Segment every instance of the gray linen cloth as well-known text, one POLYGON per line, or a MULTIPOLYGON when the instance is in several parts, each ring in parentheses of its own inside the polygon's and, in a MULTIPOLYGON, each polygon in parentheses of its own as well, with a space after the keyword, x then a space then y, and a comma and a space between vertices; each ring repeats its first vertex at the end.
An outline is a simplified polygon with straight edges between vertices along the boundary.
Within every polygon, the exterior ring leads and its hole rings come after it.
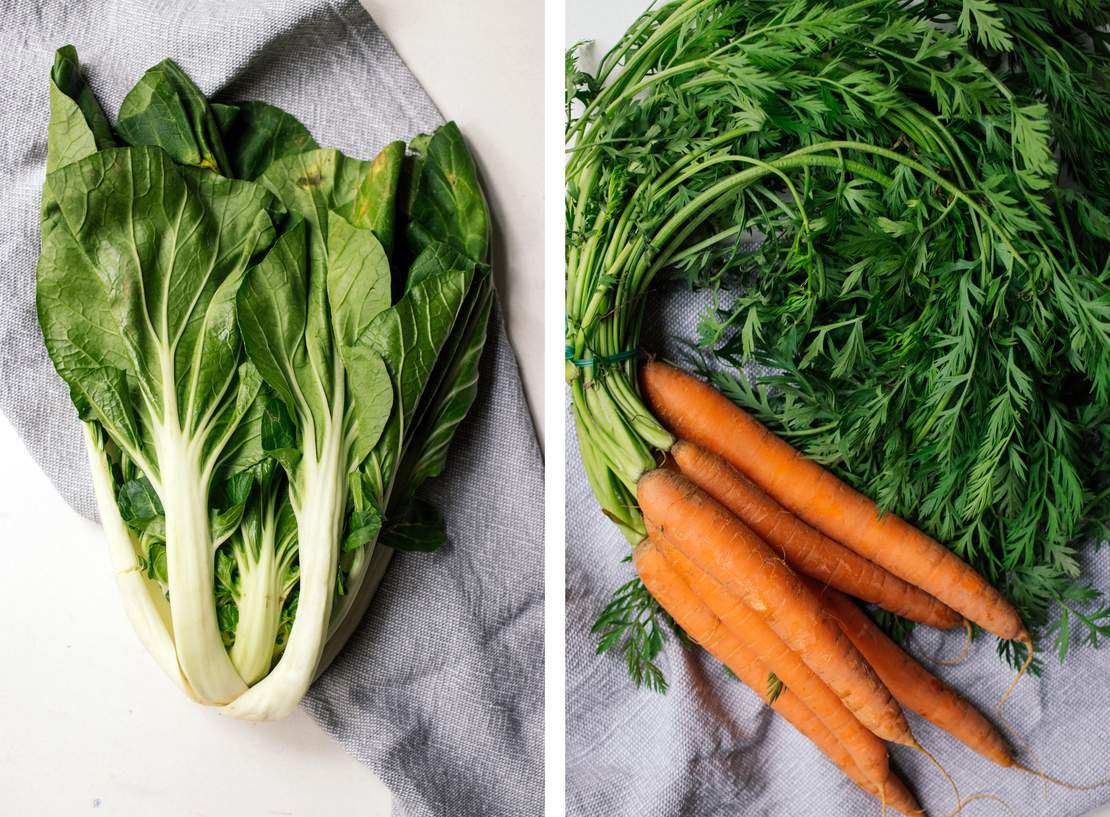
MULTIPOLYGON (((542 462, 510 347, 495 315, 482 365, 480 397, 454 443, 446 473, 428 486, 428 496, 441 505, 449 524, 450 544, 434 555, 400 554, 395 558, 362 625, 307 699, 306 707, 348 750, 382 777, 395 796, 396 813, 416 817, 452 815, 538 815, 542 807, 542 462)), ((259 0, 251 2, 103 0, 81 3, 0 1, 0 79, 6 98, 0 121, 0 174, 6 195, 0 217, 0 407, 64 498, 83 515, 94 517, 94 505, 78 423, 62 382, 46 357, 35 317, 33 294, 38 242, 38 206, 44 171, 49 72, 56 47, 75 44, 101 105, 113 117, 125 93, 146 69, 166 56, 176 59, 205 92, 226 100, 260 99, 283 107, 302 120, 320 143, 366 158, 394 139, 406 139, 443 122, 436 108, 365 11, 353 0, 259 0)))
MULTIPOLYGON (((630 552, 626 541, 598 509, 581 465, 572 419, 568 415, 566 443, 567 637, 567 814, 577 817, 662 817, 880 815, 880 805, 854 785, 789 724, 766 708, 751 690, 728 676, 722 665, 700 649, 683 650, 673 638, 667 642, 661 664, 671 685, 666 695, 633 688, 622 661, 615 655, 596 656, 589 628, 614 589, 634 576, 631 565, 620 560, 630 552)), ((1043 655, 1044 676, 1023 678, 1005 707, 1005 715, 1031 749, 1018 757, 1070 782, 1083 783, 1110 776, 1110 647, 1080 650, 1061 668, 1052 654, 1043 655)), ((1081 794, 1043 785, 1029 774, 997 767, 912 713, 910 728, 954 778, 963 797, 985 791, 1003 798, 1017 816, 1074 817, 1110 800, 1110 787, 1081 794)), ((927 660, 957 657, 963 644, 961 633, 942 634, 920 627, 910 639, 910 652, 993 719, 996 702, 1014 675, 996 656, 993 636, 974 641, 969 659, 957 666, 938 666, 927 660)), ((645 326, 667 327, 667 337, 645 339, 644 347, 678 362, 684 349, 670 338, 694 339, 697 319, 706 305, 704 297, 683 291, 656 298, 645 326)), ((891 761, 931 815, 946 815, 956 806, 953 792, 929 761, 909 748, 893 746, 891 761)), ((1100 588, 1110 588, 1110 552, 1105 548, 1088 558, 1084 571, 1100 588)), ((967 804, 966 815, 1008 814, 1002 803, 985 800, 967 804)))

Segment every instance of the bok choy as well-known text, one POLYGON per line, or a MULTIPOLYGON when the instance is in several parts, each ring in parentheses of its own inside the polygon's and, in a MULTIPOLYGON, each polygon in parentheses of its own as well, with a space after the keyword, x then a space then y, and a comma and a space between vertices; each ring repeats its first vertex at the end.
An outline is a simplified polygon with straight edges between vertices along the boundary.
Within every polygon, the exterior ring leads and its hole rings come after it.
POLYGON ((37 308, 46 348, 84 424, 97 502, 127 614, 144 644, 187 695, 242 718, 277 718, 288 714, 352 630, 393 550, 433 550, 447 539, 441 515, 415 494, 420 483, 442 471, 451 437, 476 396, 477 370, 492 300, 488 214, 472 160, 456 125, 388 146, 371 161, 320 148, 304 126, 287 113, 259 101, 232 105, 210 102, 178 66, 168 59, 148 71, 124 100, 113 128, 82 78, 75 50, 59 49, 51 76, 47 171, 42 200, 42 246, 37 275, 37 308))

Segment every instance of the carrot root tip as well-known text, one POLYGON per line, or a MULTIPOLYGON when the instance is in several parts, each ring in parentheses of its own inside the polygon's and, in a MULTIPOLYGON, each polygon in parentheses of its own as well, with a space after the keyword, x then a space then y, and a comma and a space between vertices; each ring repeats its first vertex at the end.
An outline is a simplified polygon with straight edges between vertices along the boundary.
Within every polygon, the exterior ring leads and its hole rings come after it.
POLYGON ((1018 683, 1028 670, 1031 665, 1034 655, 1032 643, 1027 632, 1023 629, 1017 640, 1024 644, 1027 649, 1026 657, 1021 667, 999 700, 996 709, 997 717, 1005 729, 1015 738, 1020 748, 1027 749, 1028 743, 1005 717, 1004 712, 1004 706, 1015 690, 1018 683))
POLYGON ((960 654, 956 658, 950 659, 934 659, 933 663, 942 666, 955 666, 963 663, 969 657, 972 638, 972 627, 970 622, 964 617, 962 621, 965 637, 963 647, 960 654))
POLYGON ((1093 790, 1110 785, 1110 778, 1104 779, 1087 784, 1076 784, 1065 781, 1055 777, 1043 771, 1030 767, 1016 761, 1013 767, 1039 778, 1045 782, 1067 789, 1071 791, 1082 792, 1093 790))
POLYGON ((1000 803, 1010 815, 1016 815, 1012 807, 1007 801, 996 795, 988 793, 976 793, 958 801, 955 809, 947 814, 945 817, 957 817, 969 803, 980 800, 991 800, 1000 803))
POLYGON ((962 808, 960 795, 957 784, 953 778, 939 762, 934 755, 924 748, 918 741, 914 740, 912 749, 913 748, 922 754, 939 770, 943 777, 950 785, 954 793, 955 799, 957 804, 956 813, 962 808))

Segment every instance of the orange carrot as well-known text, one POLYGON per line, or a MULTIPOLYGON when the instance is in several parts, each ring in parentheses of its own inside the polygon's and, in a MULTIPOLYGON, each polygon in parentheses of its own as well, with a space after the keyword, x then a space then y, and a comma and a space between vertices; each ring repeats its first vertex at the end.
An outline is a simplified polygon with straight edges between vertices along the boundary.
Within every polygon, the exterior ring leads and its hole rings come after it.
POLYGON ((1086 784, 1071 783, 1018 761, 1014 756, 1001 733, 972 705, 936 678, 891 640, 847 597, 831 588, 824 588, 807 579, 810 588, 825 603, 833 618, 871 665, 899 702, 956 738, 972 749, 998 765, 1029 773, 1049 783, 1074 791, 1088 791, 1110 785, 1110 780, 1104 779, 1086 784))
MULTIPOLYGON (((765 702, 819 748, 836 765, 861 788, 881 800, 883 791, 864 775, 839 740, 790 688, 784 687, 774 702, 768 702, 766 688, 768 673, 766 667, 746 653, 743 646, 736 638, 682 580, 668 561, 650 540, 645 540, 634 550, 634 562, 638 573, 650 593, 690 637, 726 666, 765 702)), ((901 780, 892 770, 883 783, 886 803, 906 815, 925 815, 918 804, 901 780)))
POLYGON ((710 386, 670 366, 652 361, 641 367, 641 383, 650 408, 672 432, 723 457, 776 500, 818 530, 913 585, 922 589, 1000 638, 1025 641, 1031 648, 1030 637, 1016 610, 993 587, 947 548, 893 514, 880 515, 875 504, 790 446, 710 386))
POLYGON ((855 648, 823 610, 817 599, 781 559, 742 522, 684 477, 665 469, 656 469, 642 476, 637 484, 637 498, 646 520, 659 528, 671 544, 762 617, 772 630, 830 687, 861 722, 881 738, 917 747, 901 709, 855 648))
POLYGON ((670 544, 660 532, 651 528, 649 522, 650 539, 656 550, 665 556, 680 579, 725 627, 740 644, 745 654, 775 674, 786 687, 794 691, 837 738, 849 753, 862 773, 875 783, 881 784, 889 774, 888 757, 885 747, 878 738, 860 723, 839 698, 774 632, 756 613, 732 596, 717 582, 670 544))
POLYGON ((962 620, 957 613, 933 597, 820 533, 783 507, 722 458, 692 443, 679 440, 669 452, 682 473, 731 511, 784 557, 788 564, 798 572, 897 614, 934 627, 949 629, 959 626, 962 620))
POLYGON ((1015 761, 1003 737, 986 718, 964 699, 931 674, 896 644, 853 602, 832 588, 824 588, 807 579, 810 587, 825 604, 831 615, 900 703, 958 739, 970 748, 1003 767, 1015 766, 1015 761))

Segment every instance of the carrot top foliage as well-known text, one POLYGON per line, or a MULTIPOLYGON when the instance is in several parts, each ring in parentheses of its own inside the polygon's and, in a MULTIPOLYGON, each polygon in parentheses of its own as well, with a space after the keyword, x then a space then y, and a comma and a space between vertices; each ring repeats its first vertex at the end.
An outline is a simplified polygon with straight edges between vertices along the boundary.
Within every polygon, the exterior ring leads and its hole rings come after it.
MULTIPOLYGON (((1110 20, 1110 4, 1101 0, 999 3, 983 0, 781 2, 777 0, 683 0, 648 10, 591 73, 581 68, 576 47, 567 58, 567 327, 568 377, 586 472, 604 510, 634 542, 643 536, 633 485, 672 439, 639 401, 633 360, 621 356, 638 347, 644 301, 661 274, 712 290, 714 307, 700 325, 701 369, 722 391, 849 483, 952 548, 1010 597, 1028 623, 1052 638, 1061 660, 1077 641, 1096 645, 1110 633, 1110 611, 1080 575, 1080 549, 1103 538, 1110 504, 1110 45, 1102 30, 1110 20), (748 377, 744 367, 755 360, 778 373, 748 377)), ((656 643, 638 629, 659 619, 647 595, 623 589, 598 624, 605 647, 623 650, 635 677, 657 680, 656 643)), ((1021 651, 1004 642, 999 649, 1013 661, 1021 651)))

